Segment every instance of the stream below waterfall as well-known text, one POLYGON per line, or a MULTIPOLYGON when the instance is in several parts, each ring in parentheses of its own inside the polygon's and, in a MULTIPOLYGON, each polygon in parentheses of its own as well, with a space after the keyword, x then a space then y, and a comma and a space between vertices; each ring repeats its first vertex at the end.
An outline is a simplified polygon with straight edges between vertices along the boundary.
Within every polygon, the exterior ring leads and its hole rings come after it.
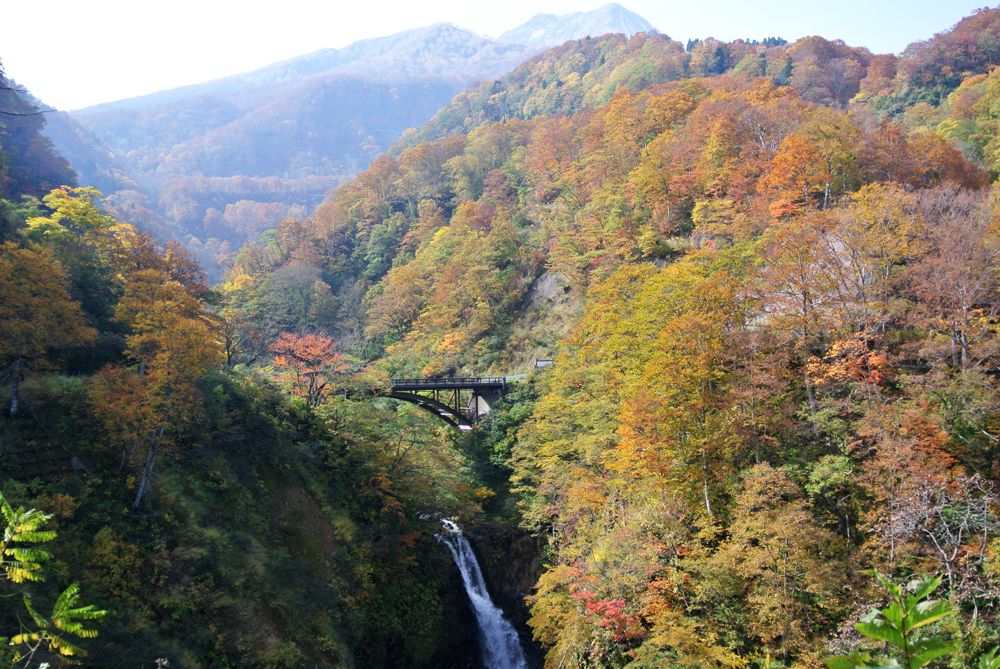
POLYGON ((527 661, 517 633, 512 624, 505 618, 502 610, 494 604, 487 589, 479 563, 471 546, 458 524, 446 519, 441 521, 445 531, 435 536, 449 549, 460 572, 465 590, 473 609, 478 625, 484 669, 528 669, 527 661))

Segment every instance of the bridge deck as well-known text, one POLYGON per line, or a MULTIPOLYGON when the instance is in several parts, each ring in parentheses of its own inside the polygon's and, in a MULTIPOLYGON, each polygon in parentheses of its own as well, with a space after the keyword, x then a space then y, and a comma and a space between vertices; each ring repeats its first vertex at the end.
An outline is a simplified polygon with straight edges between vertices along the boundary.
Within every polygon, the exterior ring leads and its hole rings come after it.
POLYGON ((503 389, 507 382, 506 377, 431 377, 427 378, 404 378, 392 380, 392 391, 447 390, 463 390, 467 389, 490 390, 503 389))

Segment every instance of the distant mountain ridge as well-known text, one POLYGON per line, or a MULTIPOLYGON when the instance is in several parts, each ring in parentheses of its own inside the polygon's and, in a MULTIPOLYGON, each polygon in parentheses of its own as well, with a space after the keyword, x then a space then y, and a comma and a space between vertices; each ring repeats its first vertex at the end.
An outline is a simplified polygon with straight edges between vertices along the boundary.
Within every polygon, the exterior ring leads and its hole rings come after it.
MULTIPOLYGON (((196 151, 177 151, 183 144, 200 142, 232 125, 260 124, 259 114, 285 123, 291 115, 315 132, 343 132, 332 124, 337 122, 375 138, 380 147, 407 128, 423 122, 454 95, 474 80, 502 75, 534 51, 518 46, 498 45, 451 26, 441 25, 395 36, 400 41, 347 59, 331 50, 280 63, 261 70, 195 86, 109 103, 71 113, 72 117, 93 132, 106 145, 142 171, 154 166, 161 171, 166 167, 170 173, 227 175, 225 167, 196 163, 166 165, 163 160, 182 152, 197 162, 196 151), (382 95, 377 108, 358 108, 358 95, 374 99, 377 91, 382 95), (398 100, 401 90, 417 94, 408 103, 398 100), (386 118, 386 107, 398 107, 396 115, 386 118), (377 127, 366 122, 370 117, 378 119, 377 127)), ((330 174, 329 160, 310 168, 301 164, 296 171, 330 174)), ((340 148, 354 159, 364 157, 347 144, 340 148)), ((257 175, 284 176, 286 171, 265 169, 257 175)), ((284 146, 277 149, 295 154, 302 146, 284 146)))
POLYGON ((275 63, 255 70, 205 82, 131 98, 99 104, 72 112, 82 116, 118 109, 143 107, 201 95, 233 96, 245 91, 266 86, 277 86, 313 77, 356 76, 369 80, 388 82, 409 81, 416 78, 437 77, 462 83, 507 72, 538 50, 515 44, 493 41, 449 23, 439 23, 430 26, 408 30, 388 36, 361 40, 339 49, 329 48, 275 63))
POLYGON ((365 168, 408 129, 421 126, 458 94, 476 81, 494 81, 545 49, 549 42, 617 31, 649 30, 649 23, 615 4, 597 10, 560 17, 536 17, 519 28, 533 35, 531 44, 489 39, 446 22, 306 54, 225 78, 90 107, 53 117, 48 134, 74 165, 83 183, 97 185, 108 195, 118 215, 164 237, 182 239, 208 267, 288 216, 296 216, 320 202, 325 192, 365 168))
POLYGON ((567 41, 587 36, 596 37, 611 33, 620 33, 628 37, 641 32, 654 32, 655 28, 642 17, 615 3, 610 3, 590 12, 578 12, 559 16, 552 14, 537 14, 525 23, 502 34, 498 40, 505 43, 547 47, 560 45, 567 41))

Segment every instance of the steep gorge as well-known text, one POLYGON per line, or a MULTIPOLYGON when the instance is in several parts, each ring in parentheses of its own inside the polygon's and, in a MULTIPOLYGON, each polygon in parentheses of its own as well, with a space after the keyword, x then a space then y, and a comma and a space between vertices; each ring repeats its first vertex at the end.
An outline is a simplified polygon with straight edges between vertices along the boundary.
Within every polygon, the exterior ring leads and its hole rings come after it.
MULTIPOLYGON (((1000 88, 988 37, 1000 37, 1000 12, 977 14, 894 63, 892 77, 868 53, 824 40, 682 47, 658 36, 583 39, 542 55, 506 78, 462 95, 432 123, 341 186, 312 216, 286 220, 264 239, 244 247, 215 291, 188 256, 106 216, 91 190, 59 190, 42 205, 4 202, 0 359, 24 408, 0 420, 1 486, 7 498, 55 514, 47 583, 28 585, 45 602, 72 581, 110 613, 86 646, 98 666, 252 666, 477 667, 476 630, 452 556, 434 538, 440 516, 455 518, 475 546, 489 592, 548 667, 819 667, 825 657, 850 651, 884 653, 853 632, 859 613, 885 595, 860 569, 876 569, 898 581, 923 572, 949 575, 940 590, 956 610, 927 633, 960 636, 936 666, 972 666, 997 643, 998 571, 998 283, 996 112, 1000 88), (393 376, 508 374, 529 372, 470 435, 382 396, 393 376), (63 468, 35 477, 12 456, 50 451, 63 468), (28 266, 47 268, 54 282, 33 286, 9 279, 28 266), (134 502, 139 479, 152 481, 150 493, 134 502), (537 358, 554 358, 555 365, 531 372, 537 358), (833 63, 850 81, 828 79, 833 63), (948 542, 961 518, 963 542, 948 542)), ((1 606, 0 630, 17 629, 21 608, 1 606)))

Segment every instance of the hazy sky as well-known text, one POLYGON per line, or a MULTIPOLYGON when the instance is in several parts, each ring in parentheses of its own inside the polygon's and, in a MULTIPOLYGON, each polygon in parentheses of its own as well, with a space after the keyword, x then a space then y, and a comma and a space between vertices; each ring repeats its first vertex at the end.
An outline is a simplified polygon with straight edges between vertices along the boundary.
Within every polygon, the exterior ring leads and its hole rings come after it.
MULTIPOLYGON (((540 12, 561 13, 594 9, 607 0, 413 0, 406 2, 371 0, 5 0, 0 56, 7 74, 51 106, 70 109, 207 80, 252 69, 298 55, 442 21, 450 22, 493 37, 540 12)), ((710 36, 725 40, 779 36, 790 40, 815 33, 879 52, 898 52, 910 43, 946 29, 976 8, 986 5, 985 0, 621 0, 620 4, 643 16, 660 31, 678 40, 710 36)))

